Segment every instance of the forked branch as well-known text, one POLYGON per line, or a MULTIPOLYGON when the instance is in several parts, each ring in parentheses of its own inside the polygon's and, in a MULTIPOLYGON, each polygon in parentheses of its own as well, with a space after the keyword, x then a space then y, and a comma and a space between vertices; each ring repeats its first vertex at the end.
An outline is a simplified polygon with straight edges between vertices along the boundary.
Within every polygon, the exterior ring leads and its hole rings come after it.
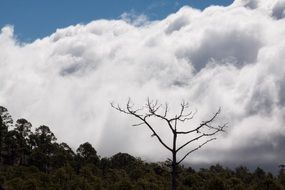
MULTIPOLYGON (((187 131, 177 131, 177 134, 189 134, 195 132, 200 133, 200 129, 203 129, 201 128, 206 127, 210 129, 214 129, 216 127, 211 126, 211 124, 216 118, 220 113, 221 112, 221 108, 219 108, 217 112, 208 120, 207 121, 203 121, 199 126, 191 130, 187 131)), ((223 129, 225 127, 224 125, 223 129)))
POLYGON ((213 139, 210 139, 206 141, 202 144, 195 148, 186 153, 186 154, 181 160, 176 163, 178 165, 186 158, 192 153, 198 150, 208 143, 214 140, 216 140, 216 138, 211 138, 213 139))
MULTIPOLYGON (((140 110, 143 110, 143 108, 135 109, 133 109, 133 105, 131 105, 131 103, 130 98, 128 101, 125 109, 122 108, 118 105, 113 104, 115 103, 111 103, 111 106, 117 110, 123 113, 135 116, 137 118, 142 121, 141 123, 133 125, 135 126, 139 126, 145 124, 152 132, 153 133, 152 136, 156 137, 163 146, 170 151, 172 151, 172 149, 167 145, 166 144, 157 133, 152 126, 148 123, 147 118, 151 116, 151 115, 147 114, 143 115, 138 113, 140 110)), ((155 106, 150 109, 155 109, 157 111, 159 109, 156 104, 155 106)))

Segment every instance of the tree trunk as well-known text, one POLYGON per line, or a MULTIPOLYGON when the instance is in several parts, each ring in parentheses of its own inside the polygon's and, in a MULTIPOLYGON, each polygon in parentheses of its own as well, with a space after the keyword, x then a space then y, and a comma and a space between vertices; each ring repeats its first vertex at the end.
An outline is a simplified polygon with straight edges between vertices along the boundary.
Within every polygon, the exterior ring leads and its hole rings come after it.
POLYGON ((176 154, 177 153, 173 154, 172 167, 172 171, 171 175, 172 179, 172 190, 176 190, 176 185, 177 187, 176 180, 176 154))
POLYGON ((176 169, 177 167, 176 152, 177 154, 176 149, 176 145, 177 137, 176 128, 173 133, 173 143, 172 158, 172 171, 171 175, 172 179, 172 190, 176 190, 177 185, 176 180, 177 174, 176 169))

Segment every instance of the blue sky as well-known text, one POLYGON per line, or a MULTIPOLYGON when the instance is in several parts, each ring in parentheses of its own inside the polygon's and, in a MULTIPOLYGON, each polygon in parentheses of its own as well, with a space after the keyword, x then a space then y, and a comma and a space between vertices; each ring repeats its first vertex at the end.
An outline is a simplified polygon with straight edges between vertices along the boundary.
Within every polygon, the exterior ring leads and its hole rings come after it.
POLYGON ((196 8, 202 9, 210 5, 227 5, 231 4, 233 0, 100 0, 85 0, 81 1, 77 0, 26 0, 25 1, 19 0, 0 0, 0 26, 1 28, 6 25, 13 25, 14 27, 17 38, 24 41, 31 41, 35 39, 44 37, 54 32, 57 28, 61 28, 80 23, 87 23, 93 20, 102 18, 109 19, 115 19, 120 17, 125 12, 133 12, 137 14, 146 14, 151 20, 163 18, 176 11, 181 7, 185 5, 189 5, 196 8))

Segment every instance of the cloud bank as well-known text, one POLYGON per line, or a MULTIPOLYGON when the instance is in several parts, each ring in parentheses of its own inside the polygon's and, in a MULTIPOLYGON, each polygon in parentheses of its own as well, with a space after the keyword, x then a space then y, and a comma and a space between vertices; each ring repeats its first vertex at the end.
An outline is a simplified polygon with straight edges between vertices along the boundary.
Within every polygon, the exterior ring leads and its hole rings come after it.
MULTIPOLYGON (((284 125, 285 113, 285 39, 285 1, 281 0, 270 1, 244 0, 237 0, 229 7, 211 6, 202 11, 186 6, 162 20, 148 21, 144 15, 136 19, 133 15, 125 14, 119 20, 97 20, 85 25, 80 24, 58 30, 50 36, 26 44, 19 41, 13 32, 13 26, 3 26, 0 35, 0 105, 6 106, 15 118, 25 117, 35 125, 48 124, 60 140, 71 144, 74 148, 86 141, 91 142, 101 155, 108 156, 118 152, 127 152, 146 159, 163 160, 168 156, 168 152, 162 149, 155 138, 149 138, 151 134, 145 127, 130 127, 136 120, 120 113, 110 107, 110 102, 114 101, 123 105, 130 96, 137 105, 142 105, 147 97, 170 103, 174 112, 182 99, 189 101, 193 109, 199 110, 192 124, 198 124, 201 120, 209 118, 221 105, 222 109, 221 121, 229 121, 229 132, 199 152, 192 155, 186 162, 197 163, 209 163, 220 162, 258 164, 285 162, 285 129, 284 125)), ((159 131, 168 142, 167 130, 159 125, 159 131)))

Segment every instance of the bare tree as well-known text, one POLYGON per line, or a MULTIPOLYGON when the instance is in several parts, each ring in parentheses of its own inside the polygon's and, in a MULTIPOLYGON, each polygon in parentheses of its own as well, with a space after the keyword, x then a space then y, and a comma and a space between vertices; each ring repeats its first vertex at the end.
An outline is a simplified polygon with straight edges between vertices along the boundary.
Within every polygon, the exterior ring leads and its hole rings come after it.
POLYGON ((187 157, 192 153, 198 150, 208 143, 216 139, 214 136, 220 132, 224 132, 224 130, 227 126, 227 124, 219 125, 214 125, 214 121, 220 113, 220 109, 210 117, 207 121, 202 121, 199 125, 183 131, 178 129, 178 122, 183 123, 192 120, 196 113, 197 112, 189 111, 189 104, 184 101, 181 102, 180 109, 179 113, 173 117, 170 117, 168 104, 163 105, 156 101, 151 101, 148 99, 145 105, 139 108, 136 108, 129 98, 125 108, 123 108, 118 104, 111 103, 112 107, 121 112, 136 117, 140 122, 132 126, 137 126, 146 125, 150 129, 152 133, 152 137, 156 137, 161 144, 168 150, 172 153, 171 168, 172 190, 176 190, 177 184, 176 180, 177 176, 177 166, 187 157), (150 122, 150 118, 156 118, 160 119, 165 122, 168 127, 172 133, 173 140, 171 146, 167 145, 160 135, 159 135, 150 122), (177 154, 193 142, 203 140, 198 146, 194 148, 189 150, 179 159, 177 159, 177 154), (184 135, 188 135, 190 139, 181 145, 177 145, 177 138, 184 135))

